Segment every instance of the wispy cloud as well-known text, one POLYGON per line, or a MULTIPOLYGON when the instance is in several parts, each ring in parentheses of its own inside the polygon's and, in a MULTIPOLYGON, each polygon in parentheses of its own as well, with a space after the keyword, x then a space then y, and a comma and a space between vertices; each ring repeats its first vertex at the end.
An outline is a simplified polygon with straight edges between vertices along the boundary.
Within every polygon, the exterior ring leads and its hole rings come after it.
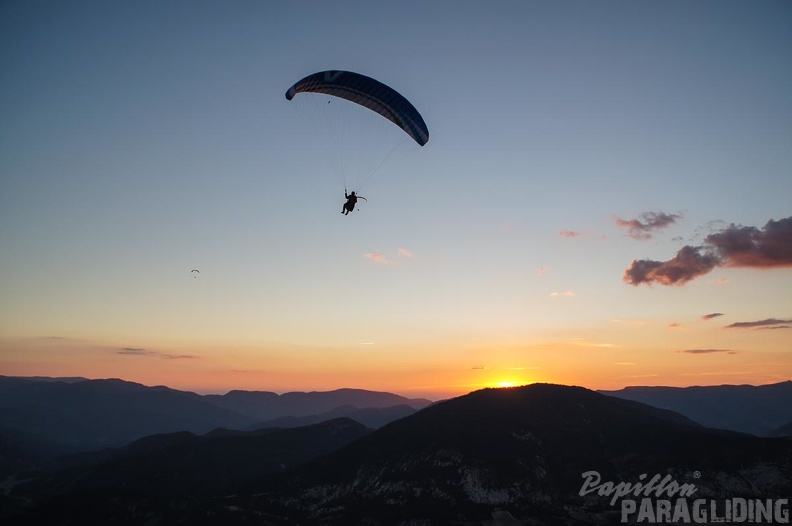
POLYGON ((667 227, 683 216, 676 214, 671 214, 660 212, 647 212, 640 214, 639 218, 626 220, 619 217, 615 220, 616 225, 628 229, 627 236, 640 240, 644 240, 651 239, 655 232, 667 227))
POLYGON ((562 230, 557 234, 562 237, 572 238, 579 237, 580 233, 575 231, 567 230, 562 230))
POLYGON ((769 268, 792 267, 792 216, 778 221, 771 220, 760 230, 754 227, 739 227, 732 225, 722 231, 708 235, 701 246, 696 247, 688 245, 679 250, 676 256, 669 261, 634 260, 623 276, 623 281, 633 285, 658 283, 664 285, 681 285, 695 278, 708 273, 717 267, 769 268))
POLYGON ((571 291, 567 291, 563 292, 554 291, 549 294, 549 296, 553 298, 560 297, 574 297, 575 293, 571 291))
POLYGON ((701 317, 704 320, 708 320, 725 315, 722 313, 716 312, 714 313, 707 314, 701 317))
MULTIPOLYGON (((395 260, 379 251, 374 251, 363 254, 364 257, 376 263, 387 265, 390 264, 398 264, 395 260)), ((399 259, 412 259, 414 256, 412 252, 405 248, 398 248, 395 252, 395 257, 399 259)))
POLYGON ((137 348, 125 347, 118 350, 118 354, 142 355, 144 355, 148 353, 149 352, 142 348, 137 348))
POLYGON ((719 353, 732 354, 737 354, 739 351, 720 349, 690 349, 688 350, 676 351, 680 353, 691 354, 715 354, 719 353))
POLYGON ((124 347, 116 350, 116 354, 128 356, 151 357, 163 359, 192 359, 197 358, 197 356, 191 355, 181 355, 165 353, 158 351, 147 350, 143 348, 124 347))
POLYGON ((748 322, 737 322, 726 326, 725 328, 750 329, 787 328, 792 328, 792 320, 786 320, 772 318, 763 320, 748 322))
POLYGON ((490 368, 487 366, 475 366, 470 369, 474 370, 487 370, 490 368))
POLYGON ((586 347, 605 348, 611 348, 615 345, 611 343, 599 343, 590 341, 584 338, 567 338, 566 340, 572 344, 578 346, 586 347))
POLYGON ((382 254, 378 250, 373 252, 365 253, 364 257, 373 261, 380 264, 386 264, 390 261, 382 254))

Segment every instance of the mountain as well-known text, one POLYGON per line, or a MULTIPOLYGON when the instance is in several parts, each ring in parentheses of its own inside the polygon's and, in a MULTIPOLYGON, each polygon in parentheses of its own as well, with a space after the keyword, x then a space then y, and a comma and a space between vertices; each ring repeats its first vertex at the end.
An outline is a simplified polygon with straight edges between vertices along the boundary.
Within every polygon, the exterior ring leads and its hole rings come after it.
MULTIPOLYGON (((766 438, 706 428, 677 413, 575 387, 538 384, 517 388, 487 389, 442 402, 384 426, 327 454, 282 471, 231 440, 215 450, 200 449, 213 441, 185 434, 138 443, 125 464, 121 456, 97 471, 64 485, 54 484, 16 486, 8 498, 29 498, 37 492, 50 495, 44 504, 22 515, 9 517, 9 524, 57 523, 170 524, 466 524, 495 524, 513 519, 515 523, 541 525, 620 523, 621 502, 629 497, 608 495, 618 486, 667 477, 666 494, 649 494, 651 506, 659 506, 657 496, 677 503, 696 492, 690 500, 739 498, 774 499, 792 494, 792 441, 784 438, 766 438), (213 458, 242 458, 259 467, 236 479, 213 458), (594 479, 595 471, 603 484, 586 493, 583 486, 594 479), (221 480, 220 487, 200 486, 198 481, 221 480), (206 461, 206 473, 195 467, 206 461), (111 484, 125 485, 121 492, 111 484)), ((259 431, 261 440, 297 430, 259 431)), ((217 432, 231 439, 240 431, 217 432)))
POLYGON ((204 433, 218 427, 242 427, 252 424, 253 420, 211 404, 198 394, 174 390, 163 386, 149 387, 140 384, 114 379, 67 382, 7 377, 0 377, 0 425, 48 442, 58 443, 73 451, 83 451, 123 445, 148 435, 181 431, 204 433))
POLYGON ((640 402, 678 412, 705 426, 754 434, 760 436, 769 436, 775 429, 792 420, 792 380, 779 383, 761 386, 739 385, 730 385, 699 387, 630 387, 615 391, 598 391, 607 395, 640 402))
POLYGON ((390 407, 372 407, 360 409, 354 406, 342 406, 324 413, 298 417, 286 416, 255 424, 250 429, 274 427, 282 427, 286 428, 302 426, 342 417, 348 417, 368 427, 376 429, 396 420, 411 415, 419 410, 407 405, 403 404, 390 407))
POLYGON ((792 422, 789 422, 773 430, 768 436, 781 437, 792 437, 792 422))
POLYGON ((71 453, 70 449, 61 444, 52 442, 43 437, 34 436, 0 425, 0 480, 38 465, 50 459, 71 453))
POLYGON ((272 429, 249 432, 234 431, 222 432, 217 431, 201 436, 186 432, 157 435, 144 438, 117 450, 96 464, 64 470, 25 485, 24 493, 27 497, 46 495, 106 496, 127 495, 150 496, 202 496, 221 495, 264 473, 279 472, 339 448, 373 431, 350 419, 336 419, 309 426, 290 429, 272 429))
MULTIPOLYGON (((414 411, 432 402, 424 399, 410 399, 390 393, 350 389, 322 392, 276 394, 265 392, 233 391, 225 395, 201 395, 160 386, 151 387, 118 379, 88 380, 76 378, 61 379, 37 377, 24 378, 0 376, 0 431, 0 452, 0 473, 52 457, 57 453, 81 452, 122 446, 145 436, 184 431, 199 435, 216 428, 246 429, 272 418, 297 418, 320 414, 328 419, 355 414, 367 423, 381 424, 408 414, 409 410, 392 407, 410 407, 414 411), (29 446, 22 455, 11 433, 24 435, 29 446), (9 453, 21 462, 3 460, 9 453), (344 411, 329 412, 341 406, 345 407, 344 411), (47 443, 47 447, 37 447, 38 443, 47 443)), ((321 421, 315 418, 296 422, 291 427, 321 421)))
POLYGON ((385 408, 402 405, 420 409, 434 403, 425 399, 411 399, 390 393, 347 388, 322 392, 290 392, 280 395, 270 392, 242 391, 236 390, 223 395, 205 395, 205 399, 219 407, 255 419, 260 422, 285 417, 301 417, 325 413, 340 407, 349 406, 359 409, 370 408, 385 408))
POLYGON ((680 483, 696 484, 702 494, 727 497, 736 496, 777 497, 792 492, 792 442, 704 428, 677 413, 572 387, 537 384, 520 388, 480 391, 438 404, 386 426, 366 438, 278 480, 250 489, 251 493, 270 492, 260 505, 265 509, 291 504, 292 520, 318 520, 330 517, 342 523, 355 523, 370 516, 442 522, 459 516, 469 520, 485 520, 496 508, 507 509, 516 517, 530 518, 548 524, 561 524, 571 519, 570 509, 596 523, 615 510, 599 495, 579 496, 585 471, 598 471, 603 481, 637 482, 641 474, 669 475, 680 483), (694 471, 702 474, 701 479, 694 479, 694 471))

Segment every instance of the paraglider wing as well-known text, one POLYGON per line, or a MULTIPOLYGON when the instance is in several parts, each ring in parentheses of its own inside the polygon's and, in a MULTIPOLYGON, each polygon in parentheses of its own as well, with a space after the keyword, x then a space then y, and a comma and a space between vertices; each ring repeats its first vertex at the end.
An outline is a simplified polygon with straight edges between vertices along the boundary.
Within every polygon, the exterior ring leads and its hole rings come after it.
POLYGON ((401 128, 417 143, 422 147, 428 142, 429 136, 428 129, 422 117, 415 107, 404 97, 392 88, 372 78, 357 73, 337 70, 330 70, 309 75, 296 83, 286 92, 286 97, 289 101, 298 93, 309 92, 326 94, 338 97, 371 109, 388 119, 401 128))

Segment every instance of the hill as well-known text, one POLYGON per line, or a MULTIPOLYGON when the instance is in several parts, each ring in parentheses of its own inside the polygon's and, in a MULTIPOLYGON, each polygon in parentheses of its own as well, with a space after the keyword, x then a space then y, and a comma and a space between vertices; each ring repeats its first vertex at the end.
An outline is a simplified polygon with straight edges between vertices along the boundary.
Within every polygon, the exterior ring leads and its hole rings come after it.
POLYGON ((769 436, 779 427, 792 421, 792 380, 779 383, 759 386, 743 385, 701 386, 679 388, 675 387, 630 387, 615 391, 599 391, 607 395, 640 402, 678 412, 705 426, 754 434, 758 436, 769 436))
POLYGON ((356 409, 377 408, 387 408, 395 406, 407 406, 418 410, 429 405, 433 402, 425 399, 410 399, 396 394, 358 389, 345 388, 330 391, 318 392, 290 392, 280 395, 271 392, 234 390, 224 395, 205 395, 206 400, 219 407, 254 419, 260 422, 286 417, 304 417, 328 412, 343 407, 356 409))
POLYGON ((252 424, 253 420, 211 404, 198 394, 175 390, 162 386, 150 387, 117 379, 87 380, 69 382, 7 377, 0 377, 0 425, 50 443, 57 443, 73 452, 121 446, 148 435, 181 431, 204 433, 218 427, 242 427, 252 424))
POLYGON ((161 386, 151 387, 118 379, 89 380, 76 378, 61 379, 37 377, 25 378, 0 376, 0 473, 42 462, 61 454, 119 447, 146 436, 184 431, 200 435, 217 428, 237 429, 242 430, 273 426, 265 421, 272 418, 297 419, 290 427, 346 416, 356 415, 367 423, 378 426, 410 413, 432 402, 424 399, 410 399, 390 393, 350 389, 321 392, 276 394, 265 392, 233 391, 225 395, 202 395, 161 386))
POLYGON ((497 508, 508 509, 515 516, 559 524, 571 519, 570 509, 596 523, 613 510, 601 496, 581 498, 582 473, 596 470, 604 481, 637 482, 642 474, 669 475, 680 483, 695 484, 701 492, 714 496, 780 496, 791 491, 792 443, 786 440, 764 439, 741 434, 707 429, 678 414, 639 403, 606 396, 582 388, 537 384, 518 388, 480 391, 435 405, 389 425, 344 449, 307 465, 288 479, 281 479, 266 487, 273 492, 264 507, 295 501, 300 521, 339 516, 352 523, 374 514, 408 520, 446 520, 450 517, 484 520, 497 508), (311 497, 296 500, 294 492, 311 497))
MULTIPOLYGON (((697 498, 714 500, 738 497, 769 499, 788 496, 792 490, 792 441, 782 438, 765 438, 705 428, 676 413, 574 387, 537 384, 518 388, 484 390, 436 404, 387 425, 328 454, 286 470, 262 470, 258 477, 229 481, 228 491, 212 495, 210 490, 199 499, 184 495, 179 485, 154 495, 139 489, 169 474, 142 473, 135 487, 101 493, 101 485, 65 492, 56 488, 44 505, 22 517, 26 520, 105 521, 124 525, 150 521, 162 523, 224 524, 485 524, 494 517, 513 517, 522 524, 603 524, 620 522, 620 499, 582 488, 594 471, 603 483, 634 483, 664 476, 679 487, 693 489, 697 498)), ((189 445, 195 438, 175 437, 189 445)))
POLYGON ((158 497, 221 495, 263 474, 283 471, 316 457, 326 454, 370 433, 372 430, 350 419, 336 419, 317 424, 293 429, 268 429, 251 432, 219 430, 200 436, 187 432, 149 436, 110 453, 104 453, 104 458, 94 464, 67 469, 24 485, 25 496, 77 495, 106 496, 130 495, 158 497))

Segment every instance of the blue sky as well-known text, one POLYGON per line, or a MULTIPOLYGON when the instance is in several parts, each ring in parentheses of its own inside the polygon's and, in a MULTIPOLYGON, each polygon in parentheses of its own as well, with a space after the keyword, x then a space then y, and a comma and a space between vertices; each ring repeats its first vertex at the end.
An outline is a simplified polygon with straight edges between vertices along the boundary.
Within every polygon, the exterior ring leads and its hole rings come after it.
POLYGON ((787 2, 183 2, 25 1, 0 5, 0 308, 0 368, 11 374, 114 376, 197 389, 358 387, 452 393, 501 382, 554 381, 609 388, 644 382, 674 384, 777 381, 792 374, 790 330, 725 330, 729 323, 792 319, 790 261, 767 266, 723 265, 680 285, 631 285, 622 279, 632 260, 670 261, 684 245, 696 246, 730 225, 760 228, 792 216, 792 30, 792 9, 787 2), (324 69, 346 69, 369 75, 397 89, 419 109, 431 130, 428 145, 388 161, 366 185, 361 209, 347 217, 338 214, 344 195, 324 146, 283 92, 301 77, 324 69), (617 219, 649 222, 649 214, 671 214, 675 220, 637 240, 617 219), (701 316, 716 311, 725 316, 702 323, 701 316), (684 350, 735 351, 685 355, 684 350))

